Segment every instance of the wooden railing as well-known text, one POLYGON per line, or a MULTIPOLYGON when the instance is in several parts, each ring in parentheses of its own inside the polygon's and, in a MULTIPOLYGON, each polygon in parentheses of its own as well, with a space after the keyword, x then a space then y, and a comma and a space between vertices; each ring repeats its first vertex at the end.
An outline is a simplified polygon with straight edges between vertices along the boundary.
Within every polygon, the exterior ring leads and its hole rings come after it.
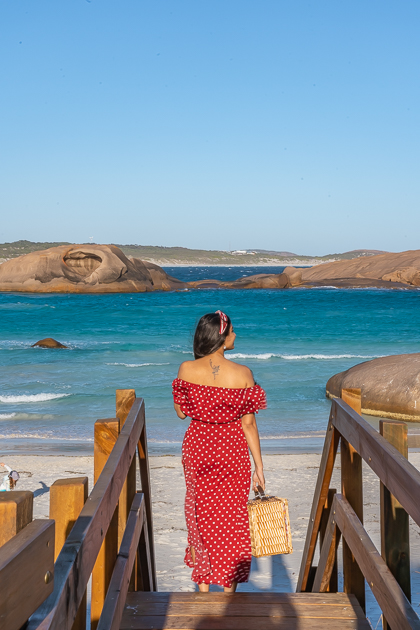
POLYGON ((117 418, 109 420, 100 420, 95 423, 94 488, 87 498, 87 478, 60 479, 50 487, 50 514, 54 520, 32 522, 0 548, 0 627, 9 630, 18 630, 29 617, 25 629, 30 630, 86 630, 86 588, 92 575, 91 618, 90 629, 113 630, 118 628, 128 590, 157 591, 153 535, 153 530, 144 401, 135 397, 134 390, 117 390, 117 418), (136 449, 138 453, 141 492, 136 491, 136 449), (14 593, 14 611, 4 597, 9 591, 14 593), (29 567, 35 563, 38 568, 28 572, 25 578, 25 564, 29 567), (25 602, 23 607, 17 600, 25 602))
MULTIPOLYGON (((356 596, 363 609, 365 609, 365 580, 367 581, 383 613, 384 626, 396 630, 412 628, 420 629, 420 620, 410 604, 410 570, 408 537, 409 515, 420 526, 420 472, 407 461, 408 446, 406 423, 393 421, 380 421, 380 434, 361 417, 361 390, 343 390, 341 399, 333 399, 308 528, 297 588, 297 592, 337 592, 337 549, 341 537, 343 545, 343 590, 356 596), (362 460, 366 462, 379 478, 381 483, 381 552, 377 550, 363 526, 363 493, 362 460), (339 445, 341 457, 341 494, 329 487, 339 445), (314 556, 318 537, 320 545, 319 566, 314 566, 314 556)), ((410 445, 417 446, 416 438, 410 445)))

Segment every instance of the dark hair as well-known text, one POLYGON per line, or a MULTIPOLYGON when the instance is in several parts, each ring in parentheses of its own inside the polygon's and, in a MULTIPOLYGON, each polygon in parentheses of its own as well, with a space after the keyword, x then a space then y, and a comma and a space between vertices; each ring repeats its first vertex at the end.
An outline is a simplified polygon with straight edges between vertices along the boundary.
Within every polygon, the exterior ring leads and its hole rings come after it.
POLYGON ((228 315, 227 318, 227 325, 223 334, 219 334, 220 326, 220 315, 217 313, 210 313, 201 317, 197 325, 194 336, 193 349, 195 359, 198 359, 216 352, 224 343, 226 338, 230 332, 232 324, 228 315))

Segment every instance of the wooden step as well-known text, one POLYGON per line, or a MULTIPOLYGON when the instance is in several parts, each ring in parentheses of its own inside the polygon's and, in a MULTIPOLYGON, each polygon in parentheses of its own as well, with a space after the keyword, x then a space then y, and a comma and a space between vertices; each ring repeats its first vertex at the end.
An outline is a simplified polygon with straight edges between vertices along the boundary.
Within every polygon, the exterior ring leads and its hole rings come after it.
POLYGON ((368 630, 370 627, 361 608, 353 595, 340 594, 294 593, 241 593, 231 594, 219 593, 179 592, 167 593, 134 592, 128 594, 120 630, 199 630, 301 630, 321 628, 325 630, 340 628, 340 630, 355 629, 368 630))

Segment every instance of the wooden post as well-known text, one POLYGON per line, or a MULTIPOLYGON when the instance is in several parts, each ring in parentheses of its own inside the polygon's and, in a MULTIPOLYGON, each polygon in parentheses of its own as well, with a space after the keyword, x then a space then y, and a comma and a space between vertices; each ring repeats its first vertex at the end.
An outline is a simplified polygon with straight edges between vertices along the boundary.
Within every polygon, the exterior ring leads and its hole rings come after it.
MULTIPOLYGON (((56 560, 87 499, 88 493, 88 477, 74 477, 76 478, 60 479, 55 481, 50 488, 50 509, 49 518, 55 520, 55 538, 54 561, 56 560)), ((71 630, 86 630, 86 614, 87 598, 85 593, 71 630)))
MULTIPOLYGON (((327 498, 325 503, 323 512, 321 517, 319 537, 319 541, 320 553, 325 539, 326 531, 329 518, 334 497, 336 493, 336 489, 329 489, 327 498)), ((337 560, 337 556, 336 549, 335 553, 335 557, 332 570, 328 588, 327 592, 337 593, 338 589, 338 579, 337 560)))
POLYGON ((4 545, 8 541, 32 521, 33 515, 33 493, 29 491, 8 491, 6 492, 0 492, 0 546, 4 545))
MULTIPOLYGON (((93 569, 92 574, 91 617, 91 630, 96 630, 102 610, 118 552, 118 505, 113 516, 93 569)), ((96 483, 118 438, 120 428, 118 419, 108 419, 95 421, 94 432, 94 483, 96 483)))
MULTIPOLYGON (((361 522, 363 524, 363 491, 362 458, 348 441, 341 437, 341 463, 342 493, 347 500, 361 522)), ((364 577, 353 555, 344 539, 343 540, 343 564, 344 592, 355 595, 361 607, 365 612, 365 586, 364 577)), ((361 413, 361 389, 355 388, 349 389, 342 389, 341 398, 345 402, 360 415, 361 413)))
MULTIPOLYGON (((409 601, 411 601, 410 558, 409 535, 409 515, 381 481, 380 486, 381 541, 381 555, 409 601)), ((380 420, 380 432, 404 457, 408 459, 407 425, 403 422, 380 420)), ((389 624, 383 615, 383 630, 390 630, 389 624)))
POLYGON ((138 444, 139 463, 141 486, 141 490, 144 495, 145 505, 146 521, 144 528, 147 527, 147 533, 143 534, 150 550, 150 561, 152 578, 150 588, 151 591, 158 591, 156 571, 156 567, 154 545, 152 506, 150 478, 148 455, 146 427, 146 422, 143 427, 138 444))

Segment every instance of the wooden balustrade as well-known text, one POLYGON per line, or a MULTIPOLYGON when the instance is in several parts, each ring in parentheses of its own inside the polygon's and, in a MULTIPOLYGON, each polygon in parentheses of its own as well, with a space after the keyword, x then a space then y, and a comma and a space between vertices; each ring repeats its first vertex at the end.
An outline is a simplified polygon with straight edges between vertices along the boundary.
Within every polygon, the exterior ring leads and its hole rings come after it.
MULTIPOLYGON (((150 482, 146 441, 144 401, 135 397, 134 390, 119 390, 117 397, 118 420, 98 421, 95 425, 95 485, 83 506, 57 557, 54 569, 54 587, 49 597, 42 602, 29 619, 26 630, 71 630, 74 623, 83 618, 83 613, 79 612, 90 576, 93 574, 92 593, 92 628, 117 628, 128 588, 141 588, 145 590, 157 590, 153 542, 150 482), (136 471, 136 449, 139 453, 141 493, 135 493, 136 471), (124 527, 118 551, 119 529, 123 521, 124 527), (123 520, 119 520, 119 513, 124 515, 123 520), (128 512, 126 503, 131 500, 128 512)), ((54 492, 59 492, 58 488, 71 482, 65 479, 54 492)), ((57 504, 54 510, 58 512, 57 504)))
POLYGON ((324 592, 336 590, 337 547, 341 538, 343 545, 343 572, 344 592, 355 594, 363 609, 365 600, 364 585, 366 579, 383 613, 383 627, 395 630, 413 628, 420 630, 420 620, 410 603, 410 579, 408 529, 409 515, 420 526, 420 472, 407 461, 408 447, 417 446, 417 435, 409 442, 405 423, 384 420, 380 422, 380 434, 361 417, 361 390, 343 390, 341 399, 333 400, 310 517, 297 588, 298 592, 324 592), (363 510, 362 459, 366 462, 379 478, 381 491, 381 552, 376 549, 363 526, 363 510), (342 494, 337 494, 329 487, 338 446, 341 450, 342 494), (313 566, 314 554, 318 537, 320 541, 320 553, 318 566, 313 566))

